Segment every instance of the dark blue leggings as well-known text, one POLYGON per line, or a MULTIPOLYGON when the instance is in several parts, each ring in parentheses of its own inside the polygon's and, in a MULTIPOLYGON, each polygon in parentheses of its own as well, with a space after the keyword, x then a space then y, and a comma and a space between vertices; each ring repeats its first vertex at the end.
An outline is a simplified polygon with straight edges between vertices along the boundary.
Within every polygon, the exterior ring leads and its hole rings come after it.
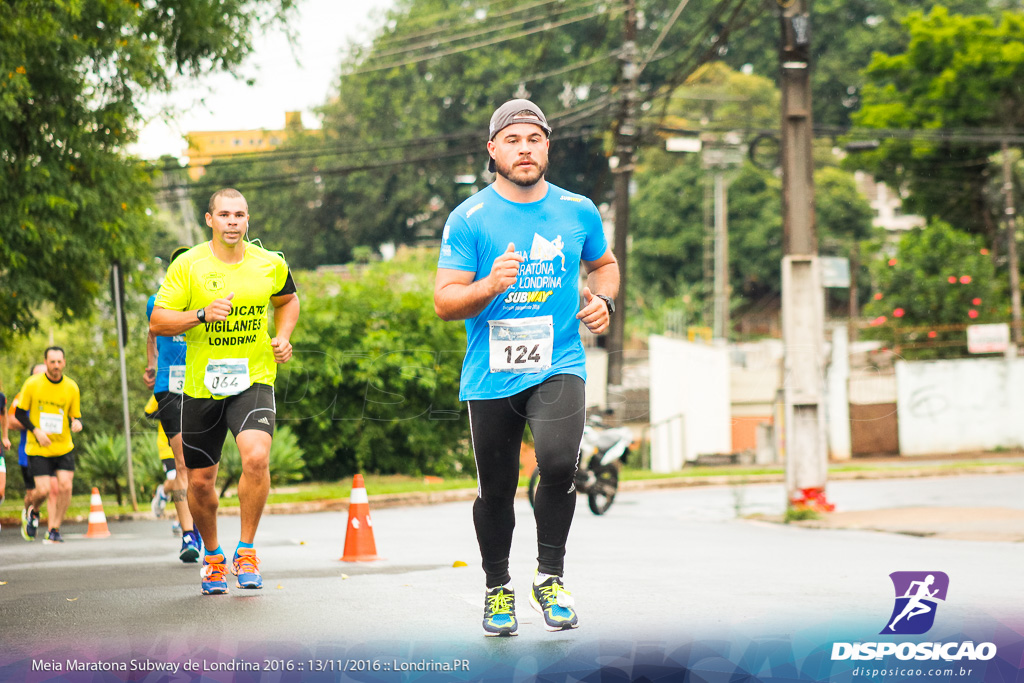
POLYGON ((473 508, 475 526, 488 588, 510 583, 509 558, 515 522, 514 501, 519 478, 521 442, 527 422, 533 435, 541 481, 535 496, 534 514, 537 528, 539 570, 543 573, 561 576, 563 571, 565 547, 576 504, 573 482, 579 459, 579 449, 586 417, 584 380, 574 375, 556 375, 533 387, 507 398, 469 401, 469 417, 478 478, 478 495, 473 508))

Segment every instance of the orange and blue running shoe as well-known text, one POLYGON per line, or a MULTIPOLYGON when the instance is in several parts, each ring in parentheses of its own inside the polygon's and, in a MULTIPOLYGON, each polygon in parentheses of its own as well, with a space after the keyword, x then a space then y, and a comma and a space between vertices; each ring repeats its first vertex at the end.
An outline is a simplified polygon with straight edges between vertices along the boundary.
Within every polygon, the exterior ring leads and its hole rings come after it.
POLYGON ((202 593, 206 595, 223 594, 227 593, 226 573, 227 569, 224 556, 223 554, 205 555, 201 570, 202 583, 201 581, 202 593))
POLYGON ((232 573, 237 576, 236 587, 248 589, 261 589, 263 586, 262 578, 258 568, 259 560, 256 556, 256 551, 252 548, 238 548, 233 560, 232 573))
POLYGON ((504 637, 515 636, 518 626, 515 611, 515 597, 513 589, 503 586, 500 586, 487 590, 485 594, 485 601, 483 625, 485 636, 494 637, 504 637))
POLYGON ((550 576, 539 584, 535 580, 531 590, 530 601, 532 607, 543 615, 546 630, 557 631, 570 629, 578 627, 578 617, 574 609, 574 601, 571 595, 563 586, 561 577, 555 576, 550 576))

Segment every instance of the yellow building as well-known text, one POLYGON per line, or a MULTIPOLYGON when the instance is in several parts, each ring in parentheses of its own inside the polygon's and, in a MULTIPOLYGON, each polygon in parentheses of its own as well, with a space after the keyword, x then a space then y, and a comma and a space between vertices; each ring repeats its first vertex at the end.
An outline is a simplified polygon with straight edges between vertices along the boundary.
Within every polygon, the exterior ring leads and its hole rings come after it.
POLYGON ((292 132, 303 130, 301 112, 285 112, 285 128, 281 130, 268 130, 264 129, 227 131, 194 131, 187 133, 186 139, 190 146, 183 153, 189 160, 189 177, 195 182, 205 174, 205 166, 215 159, 229 156, 274 150, 283 143, 292 132))

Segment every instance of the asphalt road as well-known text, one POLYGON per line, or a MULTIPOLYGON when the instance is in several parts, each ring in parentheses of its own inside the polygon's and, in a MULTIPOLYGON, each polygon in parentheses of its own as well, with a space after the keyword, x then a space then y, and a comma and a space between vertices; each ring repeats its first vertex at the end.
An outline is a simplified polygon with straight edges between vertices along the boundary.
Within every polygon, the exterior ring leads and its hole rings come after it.
MULTIPOLYGON (((517 500, 517 525, 511 562, 521 627, 517 639, 485 639, 480 628, 484 583, 468 502, 372 511, 374 536, 381 561, 342 563, 346 512, 264 516, 256 542, 266 587, 260 592, 231 588, 227 596, 200 596, 198 565, 182 565, 167 520, 111 522, 109 539, 84 539, 85 525, 67 525, 63 546, 24 542, 15 528, 4 527, 0 540, 0 680, 24 680, 24 673, 49 661, 211 662, 216 666, 260 665, 250 680, 275 680, 272 667, 302 666, 307 674, 293 680, 312 680, 311 668, 366 666, 370 671, 326 674, 324 680, 429 680, 431 666, 464 659, 471 673, 448 674, 459 680, 500 680, 579 671, 654 658, 691 662, 696 649, 717 643, 727 649, 784 639, 794 659, 817 638, 876 637, 893 607, 892 571, 941 570, 950 576, 950 595, 932 637, 1000 624, 1024 624, 1024 544, 927 538, 877 532, 803 528, 747 519, 746 514, 781 514, 784 497, 781 483, 744 486, 622 492, 606 516, 593 516, 581 496, 568 548, 566 585, 575 594, 582 627, 572 632, 548 633, 525 599, 535 564, 535 536, 529 503, 517 500), (398 674, 393 668, 421 666, 398 674)), ((841 511, 900 506, 1024 508, 1024 474, 833 482, 828 492, 841 511)), ((221 517, 220 534, 226 550, 238 537, 238 517, 221 517)), ((207 680, 241 680, 234 674, 207 673, 207 680)), ((41 671, 30 680, 51 680, 41 671)))

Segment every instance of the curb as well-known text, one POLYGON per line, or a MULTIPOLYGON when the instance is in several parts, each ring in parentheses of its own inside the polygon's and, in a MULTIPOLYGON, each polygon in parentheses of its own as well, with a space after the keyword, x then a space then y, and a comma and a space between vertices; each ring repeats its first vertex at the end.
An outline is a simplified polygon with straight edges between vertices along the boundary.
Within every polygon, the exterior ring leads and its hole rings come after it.
MULTIPOLYGON (((950 467, 892 467, 874 470, 829 472, 829 481, 844 481, 934 477, 964 475, 986 475, 1024 472, 1024 461, 1019 463, 960 468, 950 467)), ((785 482, 785 473, 749 475, 715 475, 620 481, 619 486, 620 491, 636 491, 709 486, 739 486, 752 484, 781 483, 785 482)), ((370 508, 381 509, 395 507, 428 505, 475 500, 477 493, 475 488, 369 495, 370 508)), ((263 514, 304 514, 328 511, 348 511, 349 498, 266 504, 263 514)), ((107 515, 108 520, 118 521, 156 519, 151 511, 123 514, 107 515)), ((238 516, 240 508, 236 507, 220 507, 219 514, 226 516, 238 516)), ((65 518, 67 523, 83 523, 89 521, 86 515, 65 518)), ((20 518, 2 518, 0 525, 20 525, 20 518)), ((526 487, 518 487, 517 498, 526 498, 526 487)), ((164 519, 174 519, 174 514, 170 513, 164 519)))

